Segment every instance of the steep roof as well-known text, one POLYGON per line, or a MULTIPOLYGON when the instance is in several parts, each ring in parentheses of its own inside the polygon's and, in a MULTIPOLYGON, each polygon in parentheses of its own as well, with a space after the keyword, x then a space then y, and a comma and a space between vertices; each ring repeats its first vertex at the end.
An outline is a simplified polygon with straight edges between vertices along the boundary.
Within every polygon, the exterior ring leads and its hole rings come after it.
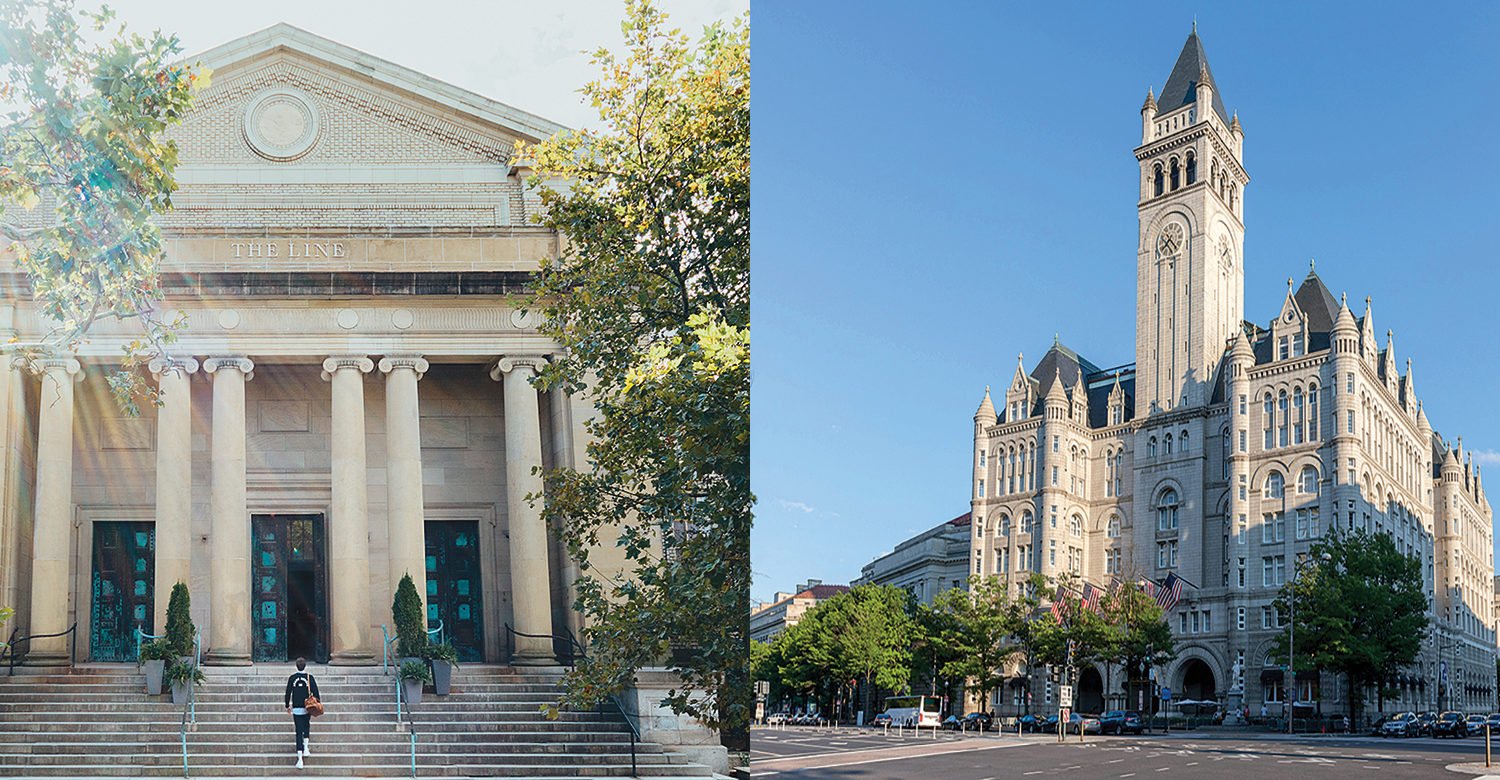
POLYGON ((1059 379, 1065 388, 1071 388, 1079 381, 1080 377, 1099 372, 1099 368, 1067 347, 1055 342, 1029 375, 1039 383, 1038 396, 1044 396, 1051 390, 1054 379, 1059 379))
POLYGON ((1159 112, 1164 114, 1196 101, 1196 89, 1200 72, 1208 71, 1208 84, 1212 89, 1212 105, 1223 121, 1228 122, 1230 117, 1221 98, 1221 92, 1213 78, 1203 46, 1194 28, 1183 48, 1162 91, 1159 101, 1159 112))
POLYGON ((1308 330, 1313 333, 1331 332, 1340 308, 1338 302, 1314 271, 1310 271, 1294 295, 1294 299, 1307 318, 1308 330))

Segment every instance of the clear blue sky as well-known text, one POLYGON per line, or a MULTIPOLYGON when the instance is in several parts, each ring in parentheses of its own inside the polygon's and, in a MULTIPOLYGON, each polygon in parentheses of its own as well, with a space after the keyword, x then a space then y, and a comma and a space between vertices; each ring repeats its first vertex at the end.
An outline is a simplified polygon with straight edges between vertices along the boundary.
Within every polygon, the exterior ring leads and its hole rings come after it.
POLYGON ((758 497, 752 598, 764 599, 809 577, 845 584, 867 562, 910 534, 968 511, 972 417, 986 385, 1005 385, 1022 350, 1030 367, 1059 332, 1064 342, 1101 366, 1133 361, 1138 114, 1149 84, 1159 93, 1195 18, 1224 101, 1246 128, 1246 316, 1264 324, 1277 314, 1288 276, 1302 279, 1313 256, 1322 279, 1353 303, 1373 295, 1376 330, 1394 329, 1398 364, 1413 358, 1417 391, 1437 431, 1478 451, 1500 487, 1499 363, 1496 359, 1497 211, 1500 199, 1500 4, 1221 4, 805 2, 759 0, 754 4, 753 485, 758 497))

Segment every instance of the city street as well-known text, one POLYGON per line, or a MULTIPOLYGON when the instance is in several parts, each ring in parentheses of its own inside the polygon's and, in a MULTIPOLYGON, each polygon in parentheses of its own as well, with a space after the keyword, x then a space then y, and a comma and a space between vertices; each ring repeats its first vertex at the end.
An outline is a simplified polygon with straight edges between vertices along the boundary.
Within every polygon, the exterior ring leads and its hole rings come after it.
MULTIPOLYGON (((1376 775, 1383 778, 1484 778, 1484 740, 1386 739, 1375 737, 1293 737, 1239 732, 1107 737, 1089 735, 1082 744, 1074 734, 1062 746, 1050 735, 961 736, 951 733, 895 736, 868 729, 845 728, 833 730, 811 728, 753 729, 751 777, 856 779, 969 780, 1063 776, 1089 778, 1160 778, 1174 772, 1195 778, 1241 778, 1257 772, 1278 778, 1315 770, 1319 779, 1376 775), (1465 772, 1447 771, 1449 765, 1477 763, 1478 768, 1465 772)), ((1500 780, 1499 765, 1493 775, 1500 780)))

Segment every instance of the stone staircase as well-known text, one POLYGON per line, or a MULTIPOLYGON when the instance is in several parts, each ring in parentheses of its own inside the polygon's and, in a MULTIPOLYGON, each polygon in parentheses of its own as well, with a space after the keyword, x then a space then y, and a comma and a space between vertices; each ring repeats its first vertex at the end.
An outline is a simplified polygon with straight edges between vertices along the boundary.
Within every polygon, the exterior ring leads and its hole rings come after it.
MULTIPOLYGON (((454 672, 452 696, 437 697, 428 692, 413 709, 418 777, 586 778, 631 776, 630 731, 622 717, 614 712, 563 713, 556 721, 545 718, 538 708, 559 698, 558 674, 491 666, 466 665, 454 672)), ((127 776, 182 777, 181 729, 182 707, 171 704, 170 695, 146 696, 143 675, 130 665, 96 665, 59 673, 0 676, 0 777, 127 776)), ((189 773, 193 777, 280 776, 297 775, 292 722, 281 705, 289 665, 204 669, 208 679, 197 695, 197 723, 187 734, 189 773)), ((313 721, 310 753, 300 774, 343 777, 411 777, 411 741, 395 719, 393 680, 376 669, 312 666, 329 714, 313 721)), ((711 778, 714 773, 654 743, 636 744, 639 778, 711 778)))

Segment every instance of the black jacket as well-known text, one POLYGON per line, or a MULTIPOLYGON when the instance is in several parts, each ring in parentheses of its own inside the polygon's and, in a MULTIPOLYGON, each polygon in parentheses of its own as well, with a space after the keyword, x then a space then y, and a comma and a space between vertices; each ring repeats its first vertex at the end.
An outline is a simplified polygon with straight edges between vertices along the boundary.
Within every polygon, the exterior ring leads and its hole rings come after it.
POLYGON ((296 672, 289 676, 284 695, 284 707, 303 708, 309 694, 321 698, 315 678, 310 673, 302 672, 296 672))

